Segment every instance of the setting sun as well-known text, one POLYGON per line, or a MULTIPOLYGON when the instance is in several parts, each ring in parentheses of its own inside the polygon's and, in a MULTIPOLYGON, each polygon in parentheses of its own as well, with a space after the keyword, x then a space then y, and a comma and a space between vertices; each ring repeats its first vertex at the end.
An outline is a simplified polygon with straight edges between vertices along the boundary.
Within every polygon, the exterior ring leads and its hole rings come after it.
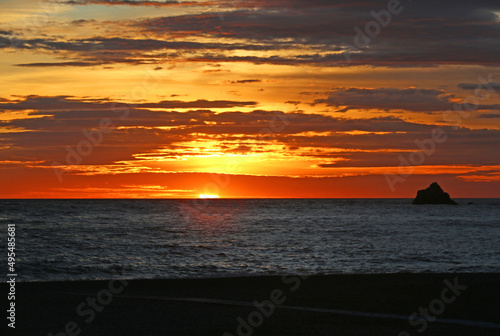
POLYGON ((200 194, 199 197, 201 199, 215 199, 220 198, 218 197, 220 196, 216 195, 200 194))

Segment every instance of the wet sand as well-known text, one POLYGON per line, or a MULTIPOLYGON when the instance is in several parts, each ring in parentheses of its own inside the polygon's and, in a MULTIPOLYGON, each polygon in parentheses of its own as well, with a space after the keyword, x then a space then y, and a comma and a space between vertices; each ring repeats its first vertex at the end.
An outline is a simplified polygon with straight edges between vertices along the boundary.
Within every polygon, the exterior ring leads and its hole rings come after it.
MULTIPOLYGON (((240 277, 197 279, 49 282, 16 283, 16 329, 8 332, 13 335, 105 335, 110 336, 141 335, 247 335, 392 335, 396 336, 421 335, 500 335, 500 274, 379 274, 375 275, 326 275, 306 277, 292 276, 240 277), (407 318, 416 313, 412 322, 407 318)), ((2 282, 0 290, 7 294, 7 286, 2 282)))

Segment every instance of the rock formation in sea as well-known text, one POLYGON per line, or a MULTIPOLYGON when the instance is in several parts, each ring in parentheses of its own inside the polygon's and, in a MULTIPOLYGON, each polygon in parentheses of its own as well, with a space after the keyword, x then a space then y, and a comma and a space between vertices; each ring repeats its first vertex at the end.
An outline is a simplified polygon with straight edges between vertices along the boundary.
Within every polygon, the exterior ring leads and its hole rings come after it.
POLYGON ((437 182, 433 182, 428 188, 423 190, 419 190, 416 197, 411 204, 444 204, 457 205, 457 203, 451 199, 449 194, 443 191, 437 182))

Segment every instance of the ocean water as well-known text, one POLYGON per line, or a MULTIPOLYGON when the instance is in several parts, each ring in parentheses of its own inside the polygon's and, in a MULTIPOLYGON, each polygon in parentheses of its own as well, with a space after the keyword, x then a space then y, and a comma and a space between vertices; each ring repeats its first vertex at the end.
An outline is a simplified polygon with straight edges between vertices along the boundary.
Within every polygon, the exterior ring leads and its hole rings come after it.
MULTIPOLYGON (((500 199, 459 200, 460 206, 433 205, 423 206, 411 205, 409 199, 300 199, 218 200, 0 200, 0 227, 3 246, 6 246, 7 224, 16 224, 16 270, 19 281, 106 279, 121 277, 134 278, 170 278, 301 273, 309 274, 422 272, 500 272, 500 199)), ((2 272, 3 282, 7 272, 2 272)))

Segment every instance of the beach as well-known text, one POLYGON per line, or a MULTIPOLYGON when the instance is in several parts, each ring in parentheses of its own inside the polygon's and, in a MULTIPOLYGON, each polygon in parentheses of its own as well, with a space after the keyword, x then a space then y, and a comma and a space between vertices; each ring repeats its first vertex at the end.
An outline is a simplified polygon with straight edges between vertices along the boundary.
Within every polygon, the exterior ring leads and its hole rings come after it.
MULTIPOLYGON (((417 335, 498 335, 500 331, 500 274, 483 273, 441 274, 403 274, 392 274, 285 276, 232 277, 218 278, 133 280, 127 279, 88 281, 17 282, 16 307, 16 328, 10 330, 12 335, 224 335, 417 335), (414 318, 411 322, 407 319, 413 314, 414 318)), ((7 292, 7 284, 1 283, 1 292, 7 292)))

